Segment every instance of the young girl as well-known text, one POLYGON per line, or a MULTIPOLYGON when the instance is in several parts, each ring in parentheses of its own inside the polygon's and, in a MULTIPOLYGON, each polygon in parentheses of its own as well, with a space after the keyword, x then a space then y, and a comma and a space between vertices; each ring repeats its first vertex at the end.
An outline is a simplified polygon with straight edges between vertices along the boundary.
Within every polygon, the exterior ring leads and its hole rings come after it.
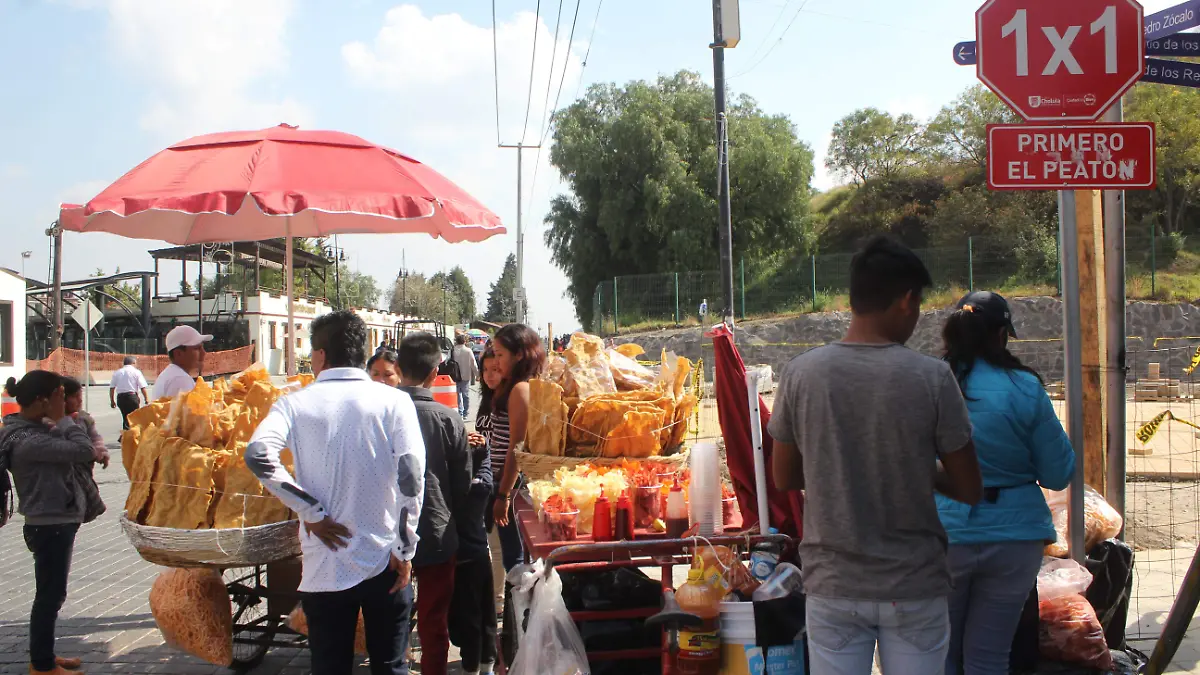
POLYGON ((83 426, 88 433, 96 453, 101 458, 97 460, 104 468, 108 468, 110 458, 103 439, 97 430, 94 418, 83 409, 83 388, 81 383, 73 377, 65 376, 62 379, 64 391, 66 414, 70 416, 83 426))
MULTIPOLYGON (((5 390, 20 405, 20 412, 6 416, 0 438, 0 492, 8 492, 7 477, 10 471, 25 521, 23 532, 25 542, 34 559, 36 588, 29 624, 30 672, 47 675, 69 675, 80 667, 80 659, 56 658, 54 649, 56 620, 66 597, 72 550, 76 534, 81 524, 86 521, 87 497, 76 477, 102 458, 94 448, 86 430, 67 414, 62 377, 48 371, 32 370, 18 382, 13 377, 8 379, 5 390), (46 425, 43 420, 53 420, 53 428, 46 425)), ((7 498, 0 505, 0 524, 9 516, 7 498)))
POLYGON ((513 494, 518 485, 519 469, 509 450, 524 442, 527 425, 529 394, 529 380, 540 374, 545 365, 546 355, 541 340, 536 331, 522 324, 509 324, 500 329, 493 338, 492 349, 495 355, 495 367, 503 379, 496 393, 492 412, 491 457, 493 471, 500 471, 492 511, 501 543, 503 564, 506 571, 510 570, 522 561, 523 550, 512 507, 513 494))
POLYGON ((487 438, 490 434, 494 393, 502 381, 495 366, 495 354, 489 350, 482 355, 481 400, 475 423, 476 431, 469 434, 468 439, 472 447, 473 478, 468 498, 470 518, 459 527, 459 544, 454 588, 450 612, 450 640, 459 647, 463 671, 468 675, 490 675, 496 660, 495 644, 497 629, 492 571, 486 524, 490 511, 494 481, 489 459, 487 438))
POLYGON ((400 382, 400 377, 397 352, 386 349, 378 352, 367 361, 367 369, 372 380, 396 388, 400 382))

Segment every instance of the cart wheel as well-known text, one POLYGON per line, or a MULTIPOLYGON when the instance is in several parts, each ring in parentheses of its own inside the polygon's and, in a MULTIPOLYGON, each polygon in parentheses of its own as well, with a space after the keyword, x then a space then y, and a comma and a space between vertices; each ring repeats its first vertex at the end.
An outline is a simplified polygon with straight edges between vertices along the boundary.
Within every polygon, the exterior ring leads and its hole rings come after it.
POLYGON ((227 570, 223 574, 232 604, 233 622, 233 660, 228 668, 238 673, 246 673, 261 664, 275 636, 279 623, 279 617, 268 616, 265 594, 266 588, 262 583, 265 570, 261 568, 250 570, 243 568, 227 570))

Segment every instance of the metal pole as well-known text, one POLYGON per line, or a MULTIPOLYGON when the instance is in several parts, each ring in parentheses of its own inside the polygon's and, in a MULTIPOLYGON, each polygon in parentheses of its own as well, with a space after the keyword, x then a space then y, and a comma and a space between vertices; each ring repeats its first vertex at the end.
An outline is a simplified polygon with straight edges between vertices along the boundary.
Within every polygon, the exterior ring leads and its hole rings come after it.
MULTIPOLYGON (((1107 501, 1125 518, 1126 464, 1126 413, 1126 345, 1125 208, 1124 191, 1105 191, 1103 196, 1107 327, 1107 346, 1105 380, 1107 392, 1107 479, 1107 501)), ((1106 121, 1123 121, 1122 101, 1118 100, 1105 117, 1106 121)), ((1124 539, 1124 526, 1118 537, 1124 539)))
POLYGON ((711 46, 713 53, 715 110, 718 168, 718 193, 719 219, 718 223, 722 284, 724 298, 723 319, 729 326, 734 326, 734 305, 730 190, 724 57, 724 41, 721 17, 721 0, 713 0, 714 41, 711 46))
POLYGON ((746 319, 746 306, 745 283, 745 276, 744 257, 740 259, 740 275, 741 297, 741 318, 744 322, 746 319))
POLYGON ((816 260, 816 255, 811 255, 811 276, 812 302, 813 312, 817 312, 817 289, 816 260))
POLYGON ((85 307, 84 338, 84 365, 83 382, 84 394, 83 398, 84 410, 88 412, 88 400, 90 392, 90 381, 91 377, 90 364, 90 311, 92 304, 91 298, 86 295, 84 299, 85 307))
POLYGON ((1157 224, 1152 221, 1151 228, 1151 235, 1150 239, 1151 243, 1151 296, 1156 298, 1156 236, 1157 224))
POLYGON ((674 289, 675 311, 675 325, 678 326, 681 320, 680 313, 679 290, 679 276, 677 272, 674 275, 674 289))
POLYGON ((203 286, 204 279, 203 264, 203 244, 201 244, 201 253, 198 262, 199 273, 197 290, 198 296, 198 326, 197 330, 202 333, 204 329, 204 320, 203 303, 204 299, 203 286))
POLYGON ((618 305, 617 282, 617 277, 614 277, 613 282, 613 298, 614 320, 613 319, 614 327, 614 334, 619 333, 618 305))
POLYGON ((973 264, 973 237, 968 237, 968 288, 972 293, 975 289, 974 285, 973 264))
POLYGON ((295 342, 297 330, 295 331, 293 261, 294 251, 291 230, 290 216, 285 216, 285 263, 284 267, 285 291, 287 298, 288 328, 287 334, 288 338, 286 348, 286 374, 290 377, 296 375, 296 365, 295 342))
POLYGON ((516 285, 515 322, 524 323, 523 265, 523 246, 524 242, 522 220, 522 147, 518 144, 517 149, 517 216, 516 220, 517 228, 516 275, 516 285))
POLYGON ((55 221, 47 233, 52 237, 53 249, 53 270, 52 274, 53 298, 53 322, 51 340, 51 350, 61 348, 64 328, 64 319, 62 289, 62 229, 58 221, 55 221))
POLYGON ((1084 434, 1081 317, 1080 310, 1080 286, 1075 193, 1070 190, 1059 191, 1059 214, 1062 249, 1064 341, 1067 420, 1067 430, 1076 458, 1075 470, 1070 489, 1068 519, 1069 551, 1072 558, 1082 564, 1085 558, 1084 541, 1084 434))

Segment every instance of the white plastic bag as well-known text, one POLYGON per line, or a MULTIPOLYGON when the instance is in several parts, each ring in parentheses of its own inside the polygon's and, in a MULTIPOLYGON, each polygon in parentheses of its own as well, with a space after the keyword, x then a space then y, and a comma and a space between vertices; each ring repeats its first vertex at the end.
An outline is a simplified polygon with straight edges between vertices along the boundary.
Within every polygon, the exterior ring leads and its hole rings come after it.
POLYGON ((516 656, 509 671, 510 675, 589 675, 590 671, 582 639, 570 616, 562 597, 562 582, 557 572, 551 568, 548 574, 543 573, 543 562, 539 561, 516 575, 518 567, 509 573, 510 583, 514 583, 512 596, 518 619, 523 613, 520 608, 529 601, 529 617, 526 630, 516 632, 520 635, 516 656))
POLYGON ((1093 577, 1088 570, 1073 560, 1044 557, 1043 562, 1037 577, 1037 588, 1039 601, 1048 600, 1072 594, 1083 594, 1090 585, 1093 577))

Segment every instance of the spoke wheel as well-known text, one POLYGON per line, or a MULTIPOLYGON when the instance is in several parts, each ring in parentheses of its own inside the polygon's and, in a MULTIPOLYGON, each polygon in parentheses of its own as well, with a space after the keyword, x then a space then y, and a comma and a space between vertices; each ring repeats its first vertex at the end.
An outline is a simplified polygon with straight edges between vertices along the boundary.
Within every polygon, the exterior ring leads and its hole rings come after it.
POLYGON ((232 605, 233 623, 233 659, 229 668, 239 673, 246 673, 261 664, 274 638, 278 625, 278 617, 268 616, 264 582, 265 568, 243 568, 225 570, 223 575, 232 605))

